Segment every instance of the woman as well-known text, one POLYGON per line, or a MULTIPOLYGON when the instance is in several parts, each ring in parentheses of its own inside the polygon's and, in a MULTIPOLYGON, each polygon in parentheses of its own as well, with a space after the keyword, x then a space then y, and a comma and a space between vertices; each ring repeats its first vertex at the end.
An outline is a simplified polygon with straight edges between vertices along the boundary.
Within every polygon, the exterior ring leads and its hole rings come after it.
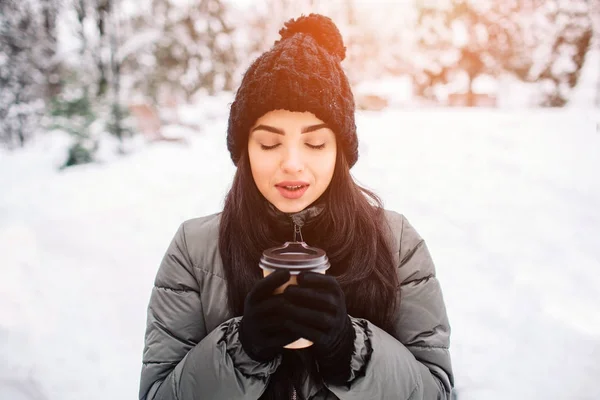
POLYGON ((383 209, 378 196, 358 186, 349 174, 358 157, 353 95, 340 64, 346 53, 339 31, 329 18, 313 14, 286 23, 272 49, 260 56, 247 70, 231 108, 226 142, 237 170, 222 213, 189 220, 180 226, 160 266, 150 300, 139 399, 348 399, 449 399, 453 384, 449 347, 450 328, 434 265, 424 242, 403 215, 383 209), (263 279, 258 263, 263 250, 292 240, 298 230, 307 244, 325 249, 332 265, 326 274, 304 273, 279 296, 272 292, 290 278, 286 272, 276 272, 263 279), (285 345, 299 338, 307 338, 315 344, 300 350, 283 349, 285 345))

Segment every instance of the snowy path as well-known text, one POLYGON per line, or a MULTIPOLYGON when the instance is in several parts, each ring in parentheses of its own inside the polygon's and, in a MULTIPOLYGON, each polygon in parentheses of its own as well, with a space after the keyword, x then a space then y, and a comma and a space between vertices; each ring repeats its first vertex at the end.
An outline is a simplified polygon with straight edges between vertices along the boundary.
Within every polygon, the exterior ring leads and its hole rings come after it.
MULTIPOLYGON (((352 172, 360 182, 380 193, 387 207, 404 213, 427 241, 437 265, 453 329, 452 353, 460 400, 501 399, 600 399, 600 362, 600 177, 600 133, 596 129, 598 114, 573 111, 530 111, 524 112, 437 110, 362 114, 358 120, 362 157, 352 172)), ((219 210, 234 171, 225 148, 225 123, 211 123, 205 134, 194 139, 188 148, 174 144, 152 145, 128 157, 103 166, 85 166, 61 173, 50 170, 60 157, 60 144, 42 142, 16 154, 0 153, 0 251, 3 256, 0 283, 0 399, 76 400, 132 399, 137 396, 147 301, 158 263, 180 221, 219 210)))

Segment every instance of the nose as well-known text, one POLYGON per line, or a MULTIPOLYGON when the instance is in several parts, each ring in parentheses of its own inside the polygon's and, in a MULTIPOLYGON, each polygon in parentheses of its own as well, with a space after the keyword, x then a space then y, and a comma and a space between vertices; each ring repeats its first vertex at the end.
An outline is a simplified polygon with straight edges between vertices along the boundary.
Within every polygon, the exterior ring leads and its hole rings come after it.
POLYGON ((281 166, 284 172, 289 173, 294 173, 302 171, 304 168, 304 161, 300 150, 292 146, 285 151, 282 161, 281 166))

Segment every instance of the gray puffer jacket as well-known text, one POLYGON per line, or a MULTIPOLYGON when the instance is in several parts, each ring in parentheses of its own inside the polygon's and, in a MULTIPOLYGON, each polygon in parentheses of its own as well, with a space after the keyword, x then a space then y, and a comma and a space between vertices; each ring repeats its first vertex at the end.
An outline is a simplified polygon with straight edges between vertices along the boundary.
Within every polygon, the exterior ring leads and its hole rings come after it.
MULTIPOLYGON (((160 265, 149 303, 139 398, 143 400, 215 400, 258 399, 281 362, 281 356, 268 363, 257 363, 245 354, 238 339, 238 329, 241 316, 233 316, 226 306, 227 298, 226 281, 218 246, 220 213, 186 221, 179 227, 160 265)), ((449 399, 453 384, 453 378, 449 348, 450 328, 440 285, 435 275, 435 268, 425 243, 403 215, 386 210, 401 289, 398 294, 401 299, 392 336, 367 320, 350 316, 356 333, 355 348, 351 364, 352 373, 347 386, 334 386, 308 377, 303 384, 302 397, 310 400, 335 399, 349 400, 384 399, 414 400, 449 399)))

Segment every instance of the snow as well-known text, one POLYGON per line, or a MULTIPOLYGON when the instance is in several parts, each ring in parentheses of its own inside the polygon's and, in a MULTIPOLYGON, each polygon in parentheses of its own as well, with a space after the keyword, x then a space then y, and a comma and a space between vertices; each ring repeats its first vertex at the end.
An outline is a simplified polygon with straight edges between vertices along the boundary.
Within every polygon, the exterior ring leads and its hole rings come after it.
POLYGON ((394 77, 388 77, 372 80, 366 80, 359 83, 352 88, 355 95, 377 95, 386 99, 391 106, 397 106, 408 105, 414 102, 413 87, 412 77, 405 75, 404 76, 394 77))
MULTIPOLYGON (((600 254, 600 184, 596 175, 600 167, 600 112, 574 109, 552 110, 464 110, 452 108, 359 113, 358 118, 361 157, 352 171, 358 181, 380 194, 388 208, 403 212, 426 240, 436 263, 452 327, 452 354, 459 400, 530 399, 599 399, 600 353, 600 254)), ((57 133, 41 136, 21 152, 0 152, 0 250, 3 259, 0 277, 0 399, 93 400, 137 398, 147 305, 157 267, 172 236, 182 220, 219 211, 235 170, 226 149, 225 136, 229 95, 214 101, 202 100, 200 113, 204 119, 202 134, 189 136, 189 145, 158 143, 139 147, 137 152, 96 165, 87 165, 58 172, 55 168, 63 161, 68 138, 57 133)), ((182 112, 186 120, 194 119, 192 106, 182 112)))

